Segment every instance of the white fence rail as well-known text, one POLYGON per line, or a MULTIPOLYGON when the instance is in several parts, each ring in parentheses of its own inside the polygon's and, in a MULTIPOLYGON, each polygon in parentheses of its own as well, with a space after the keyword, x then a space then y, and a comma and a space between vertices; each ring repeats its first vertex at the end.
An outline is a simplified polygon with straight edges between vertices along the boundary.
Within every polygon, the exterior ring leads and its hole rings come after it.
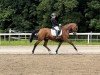
MULTIPOLYGON (((86 38, 87 40, 88 45, 92 39, 93 40, 92 36, 96 36, 98 37, 94 39, 98 40, 99 39, 98 36, 100 36, 100 33, 77 33, 77 36, 83 36, 81 35, 88 37, 86 38)), ((72 33, 69 35, 74 35, 72 33)), ((78 39, 79 39, 79 38, 78 37, 78 39)))
MULTIPOLYGON (((0 33, 0 42, 3 36, 3 40, 7 39, 6 38, 7 35, 10 42, 11 38, 16 39, 21 39, 23 35, 24 39, 27 39, 27 35, 29 39, 29 36, 30 38, 31 33, 0 33), (13 36, 14 36, 14 37, 13 38, 13 36), (18 37, 15 37, 16 36, 18 37)), ((81 38, 78 38, 79 35, 80 36, 84 37, 85 35, 85 39, 83 40, 87 40, 88 45, 93 38, 93 36, 96 36, 96 38, 94 39, 98 40, 99 39, 100 41, 100 33, 77 33, 77 37, 77 38, 74 38, 78 40, 79 39, 81 38)), ((70 33, 71 36, 74 34, 70 33)))

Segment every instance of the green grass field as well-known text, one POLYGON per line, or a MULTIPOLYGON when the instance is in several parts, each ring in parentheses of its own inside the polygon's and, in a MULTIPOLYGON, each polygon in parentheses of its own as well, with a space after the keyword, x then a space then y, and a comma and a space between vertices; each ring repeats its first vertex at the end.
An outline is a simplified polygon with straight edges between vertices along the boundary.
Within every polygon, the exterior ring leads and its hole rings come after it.
MULTIPOLYGON (((33 44, 37 41, 35 40, 34 39, 32 43, 29 42, 29 40, 18 40, 10 41, 6 41, 2 40, 4 41, 0 41, 0 45, 3 46, 13 46, 24 45, 22 46, 26 45, 24 46, 33 45, 35 45, 33 44)), ((90 41, 90 43, 88 44, 87 41, 88 40, 81 41, 83 40, 78 41, 80 40, 76 41, 78 40, 74 41, 72 41, 75 45, 96 45, 100 45, 100 40, 98 41, 90 41)), ((49 40, 48 45, 57 45, 58 43, 59 42, 50 41, 49 40)), ((70 45, 66 42, 62 43, 65 45, 70 45)), ((42 42, 38 45, 42 45, 43 44, 43 40, 42 42)))

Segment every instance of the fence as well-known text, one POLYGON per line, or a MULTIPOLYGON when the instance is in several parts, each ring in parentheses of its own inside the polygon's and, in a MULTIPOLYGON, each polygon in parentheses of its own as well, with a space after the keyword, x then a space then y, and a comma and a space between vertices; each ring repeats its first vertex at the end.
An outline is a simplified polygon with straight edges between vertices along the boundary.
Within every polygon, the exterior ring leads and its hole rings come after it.
MULTIPOLYGON (((77 36, 75 38, 71 32, 70 35, 70 39, 75 41, 78 40, 83 40, 87 42, 88 45, 90 42, 95 40, 95 41, 99 42, 100 40, 100 33, 77 33, 77 36)), ((5 40, 5 41, 18 40, 25 40, 30 38, 31 33, 0 33, 0 41, 5 40)))
POLYGON ((9 41, 12 39, 17 39, 15 40, 20 39, 26 39, 28 38, 26 37, 31 35, 31 33, 0 33, 0 38, 5 40, 6 40, 8 36, 9 41), (7 37, 6 38, 6 36, 7 36, 7 37), (1 38, 1 37, 2 37, 3 38, 1 38))
MULTIPOLYGON (((75 40, 86 40, 87 41, 87 45, 88 44, 93 41, 99 42, 100 40, 100 33, 77 33, 77 37, 73 40, 77 39, 75 40)), ((74 35, 72 33, 69 35, 74 35)))

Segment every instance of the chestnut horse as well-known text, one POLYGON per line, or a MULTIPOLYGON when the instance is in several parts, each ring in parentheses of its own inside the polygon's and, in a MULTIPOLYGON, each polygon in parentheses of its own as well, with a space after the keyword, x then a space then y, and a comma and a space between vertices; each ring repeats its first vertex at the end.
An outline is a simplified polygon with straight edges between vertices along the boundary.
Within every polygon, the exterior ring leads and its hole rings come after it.
MULTIPOLYGON (((73 32, 74 36, 75 35, 78 29, 77 25, 75 24, 77 23, 71 23, 67 24, 61 27, 62 33, 60 37, 59 35, 57 40, 56 37, 51 34, 51 29, 47 28, 41 28, 38 32, 36 36, 37 36, 37 40, 35 44, 34 45, 34 49, 33 47, 32 53, 34 53, 36 47, 40 42, 44 40, 44 42, 43 46, 46 48, 48 48, 47 49, 49 52, 49 54, 51 50, 47 47, 48 39, 49 40, 58 41, 59 43, 59 44, 56 50, 56 54, 58 54, 58 50, 62 43, 65 41, 72 45, 77 52, 78 50, 77 49, 72 42, 68 39, 69 37, 69 33, 72 32, 73 32)), ((32 42, 33 38, 34 37, 36 32, 32 32, 31 39, 30 37, 30 42, 32 42)))

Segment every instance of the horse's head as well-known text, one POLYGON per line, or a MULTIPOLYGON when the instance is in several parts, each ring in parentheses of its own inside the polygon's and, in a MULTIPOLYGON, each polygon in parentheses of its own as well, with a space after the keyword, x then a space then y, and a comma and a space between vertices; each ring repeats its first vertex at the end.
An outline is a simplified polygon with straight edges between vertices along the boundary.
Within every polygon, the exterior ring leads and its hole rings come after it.
POLYGON ((65 25, 67 30, 69 33, 73 33, 75 36, 78 29, 78 25, 77 27, 76 23, 70 23, 66 25, 65 25))
POLYGON ((75 24, 76 25, 72 25, 72 31, 75 36, 78 30, 78 26, 75 24))

